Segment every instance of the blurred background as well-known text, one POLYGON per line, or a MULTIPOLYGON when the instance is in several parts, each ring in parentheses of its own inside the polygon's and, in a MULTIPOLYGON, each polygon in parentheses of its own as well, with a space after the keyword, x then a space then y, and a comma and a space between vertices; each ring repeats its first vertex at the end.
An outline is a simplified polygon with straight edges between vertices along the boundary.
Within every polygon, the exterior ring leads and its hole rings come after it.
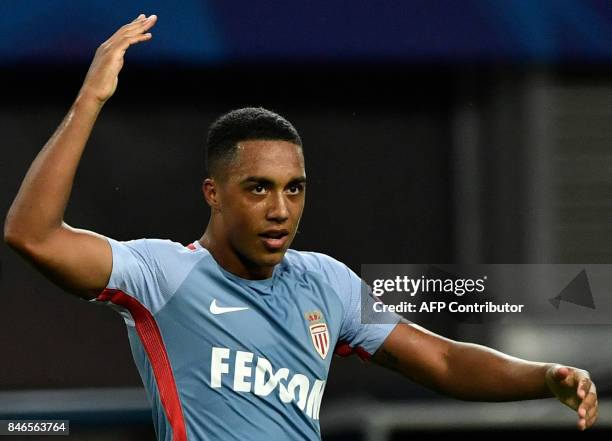
MULTIPOLYGON (((122 25, 142 13, 159 15, 152 40, 129 49, 115 96, 108 101, 94 129, 77 176, 65 220, 70 224, 122 240, 146 237, 169 238, 186 244, 200 238, 209 216, 200 191, 204 139, 208 125, 221 113, 244 106, 262 106, 286 116, 298 129, 303 139, 309 182, 306 212, 293 248, 328 253, 358 271, 363 263, 611 263, 612 255, 612 4, 607 0, 572 0, 236 1, 117 1, 24 0, 0 2, 0 132, 3 138, 0 165, 0 207, 4 217, 32 160, 63 118, 77 94, 96 48, 122 25)), ((132 359, 123 320, 114 311, 65 295, 2 243, 0 254, 0 419, 33 418, 71 419, 72 439, 103 440, 154 440, 149 408, 132 359)), ((552 400, 502 404, 465 403, 444 398, 380 368, 350 358, 333 361, 321 413, 322 438, 378 441, 422 435, 489 435, 494 431, 574 436, 575 415, 552 400)), ((601 395, 600 424, 590 437, 603 437, 612 427, 611 326, 475 325, 448 323, 431 328, 449 337, 487 345, 527 359, 565 363, 590 370, 601 395)))

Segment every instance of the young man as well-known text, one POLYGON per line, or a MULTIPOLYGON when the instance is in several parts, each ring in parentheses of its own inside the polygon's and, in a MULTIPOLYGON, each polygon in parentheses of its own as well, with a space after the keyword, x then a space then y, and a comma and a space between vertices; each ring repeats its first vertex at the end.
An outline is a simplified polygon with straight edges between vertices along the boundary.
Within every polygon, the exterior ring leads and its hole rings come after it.
POLYGON ((360 316, 361 280, 343 264, 325 255, 289 250, 304 208, 306 177, 300 137, 294 127, 279 115, 261 108, 240 109, 222 116, 209 128, 207 158, 210 175, 203 183, 203 194, 212 211, 204 236, 185 247, 169 240, 146 239, 122 242, 64 224, 63 218, 78 163, 99 111, 115 90, 125 51, 133 44, 150 39, 156 16, 141 16, 120 29, 98 49, 79 94, 65 119, 33 162, 7 215, 4 232, 6 242, 66 290, 91 301, 107 303, 124 315, 135 360, 151 402, 157 435, 160 440, 255 439, 320 439, 318 413, 333 351, 343 355, 353 352, 441 392, 461 399, 493 401, 534 399, 554 396, 578 412, 578 428, 588 429, 597 419, 596 390, 586 371, 560 365, 530 362, 514 358, 481 346, 451 341, 391 316, 385 321, 391 325, 363 325, 360 316))

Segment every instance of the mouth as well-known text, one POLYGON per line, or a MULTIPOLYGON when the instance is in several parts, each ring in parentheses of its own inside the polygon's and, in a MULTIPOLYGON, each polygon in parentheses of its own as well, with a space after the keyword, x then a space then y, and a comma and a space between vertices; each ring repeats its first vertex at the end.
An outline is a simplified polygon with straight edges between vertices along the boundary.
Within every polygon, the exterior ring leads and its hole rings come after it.
POLYGON ((270 251, 277 251, 283 248, 288 240, 289 234, 288 230, 284 229, 279 230, 268 230, 258 235, 261 239, 266 249, 270 251))

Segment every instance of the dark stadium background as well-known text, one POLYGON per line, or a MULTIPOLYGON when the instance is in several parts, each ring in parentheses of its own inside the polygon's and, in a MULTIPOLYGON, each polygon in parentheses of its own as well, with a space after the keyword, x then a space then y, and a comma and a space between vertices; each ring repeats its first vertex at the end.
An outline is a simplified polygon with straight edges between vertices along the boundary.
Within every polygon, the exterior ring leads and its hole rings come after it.
MULTIPOLYGON (((362 1, 259 2, 235 1, 130 2, 110 1, 25 1, 0 4, 0 129, 3 155, 0 161, 0 208, 6 213, 32 160, 62 119, 76 95, 96 47, 120 26, 143 12, 160 16, 151 41, 129 49, 116 93, 105 106, 84 154, 65 219, 70 224, 123 240, 145 237, 169 238, 186 244, 201 237, 209 214, 199 190, 203 176, 202 151, 207 126, 219 115, 234 108, 260 105, 280 113, 294 123, 303 138, 309 183, 306 210, 294 248, 328 253, 358 271, 363 263, 611 263, 612 254, 612 153, 612 6, 608 1, 580 0, 362 1)), ((97 395, 120 390, 137 396, 142 383, 133 364, 122 319, 113 311, 64 295, 2 243, 0 257, 0 419, 34 416, 72 419, 74 439, 152 439, 152 428, 146 405, 136 398, 134 407, 96 408, 97 395)), ((491 405, 479 405, 471 411, 476 427, 443 423, 465 403, 449 401, 381 369, 353 359, 334 360, 321 412, 324 439, 399 439, 403 436, 447 435, 460 430, 471 436, 494 430, 571 435, 575 417, 551 400, 537 404, 554 410, 537 425, 526 424, 511 412, 534 403, 509 405, 505 419, 490 416, 491 405), (363 425, 364 415, 405 415, 431 405, 429 427, 363 425)), ((486 344, 519 356, 576 365, 591 370, 604 405, 612 389, 610 326, 500 327, 436 323, 431 329, 450 337, 486 344)), ((612 417, 602 409, 599 427, 591 436, 601 436, 612 427, 612 417)))

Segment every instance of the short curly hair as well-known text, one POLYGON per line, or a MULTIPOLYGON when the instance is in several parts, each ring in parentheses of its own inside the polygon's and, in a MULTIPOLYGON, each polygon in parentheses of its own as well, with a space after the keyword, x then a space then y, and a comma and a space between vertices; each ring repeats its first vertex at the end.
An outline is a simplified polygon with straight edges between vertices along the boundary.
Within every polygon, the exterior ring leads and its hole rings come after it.
POLYGON ((240 141, 253 140, 278 140, 287 141, 302 147, 302 142, 300 136, 294 126, 284 118, 276 113, 261 107, 247 107, 233 110, 224 114, 215 120, 209 128, 206 142, 205 155, 205 164, 209 175, 213 177, 219 176, 223 169, 234 157, 237 150, 237 145, 240 141))

